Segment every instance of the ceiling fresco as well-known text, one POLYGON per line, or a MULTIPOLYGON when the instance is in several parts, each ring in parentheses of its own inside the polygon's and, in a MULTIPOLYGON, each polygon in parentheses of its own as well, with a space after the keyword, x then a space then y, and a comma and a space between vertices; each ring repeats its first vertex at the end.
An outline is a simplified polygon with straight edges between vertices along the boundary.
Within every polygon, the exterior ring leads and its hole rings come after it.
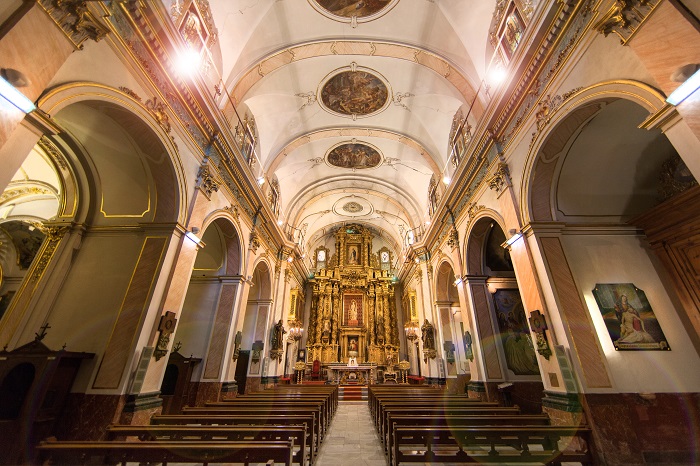
POLYGON ((333 15, 345 18, 349 18, 356 17, 361 18, 375 15, 383 10, 392 3, 392 0, 315 0, 315 3, 324 10, 333 15))
POLYGON ((389 101, 389 91, 387 85, 376 75, 366 71, 354 70, 341 72, 334 75, 323 84, 320 94, 322 103, 326 108, 335 113, 348 116, 367 116, 379 112, 389 101))
POLYGON ((355 169, 360 169, 373 168, 381 164, 382 159, 380 153, 375 149, 366 144, 353 142, 339 145, 333 148, 327 155, 327 160, 329 164, 340 168, 355 169))
MULTIPOLYGON (((254 115, 256 123, 256 155, 253 175, 265 180, 261 187, 264 194, 271 192, 273 178, 280 183, 275 195, 279 217, 294 228, 305 231, 303 247, 310 247, 315 238, 351 219, 375 228, 400 247, 409 231, 430 221, 429 188, 431 179, 439 180, 454 169, 447 149, 453 117, 459 108, 466 116, 468 107, 473 128, 495 91, 487 95, 481 85, 491 58, 489 32, 497 0, 430 0, 262 0, 163 0, 162 4, 181 4, 183 18, 190 4, 210 3, 217 28, 211 28, 210 37, 218 38, 212 52, 211 82, 222 80, 228 92, 218 97, 225 113, 235 119, 235 113, 254 115)), ((202 22, 208 18, 200 8, 202 22)))

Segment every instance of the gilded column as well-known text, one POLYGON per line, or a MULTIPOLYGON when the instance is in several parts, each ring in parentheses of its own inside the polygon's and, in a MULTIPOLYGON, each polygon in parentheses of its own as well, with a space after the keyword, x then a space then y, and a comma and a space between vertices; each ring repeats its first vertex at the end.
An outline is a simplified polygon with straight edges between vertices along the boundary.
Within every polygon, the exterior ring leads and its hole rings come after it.
POLYGON ((385 344, 391 344, 391 334, 392 336, 391 327, 392 323, 391 320, 391 316, 389 310, 389 299, 388 286, 386 283, 382 283, 382 304, 384 315, 384 338, 385 344))
POLYGON ((369 336, 368 339, 368 345, 376 345, 375 317, 375 285, 371 283, 368 287, 368 297, 367 324, 369 336))
POLYGON ((389 295, 388 299, 389 305, 389 313, 391 317, 391 344, 399 347, 398 322, 395 301, 395 291, 393 286, 389 286, 389 295))
POLYGON ((339 335, 340 315, 340 288, 338 283, 333 283, 333 300, 331 329, 330 344, 338 344, 339 335))
POLYGON ((376 327, 376 344, 381 345, 385 343, 383 340, 384 319, 384 315, 382 305, 382 290, 381 286, 377 285, 375 287, 375 310, 377 318, 376 327))

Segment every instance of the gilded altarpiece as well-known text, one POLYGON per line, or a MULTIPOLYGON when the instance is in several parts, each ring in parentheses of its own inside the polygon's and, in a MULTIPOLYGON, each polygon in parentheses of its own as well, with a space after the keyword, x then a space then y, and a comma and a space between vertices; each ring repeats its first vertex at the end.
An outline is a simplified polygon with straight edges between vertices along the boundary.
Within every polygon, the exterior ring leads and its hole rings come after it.
POLYGON ((399 347, 394 289, 394 279, 389 270, 382 270, 378 256, 372 249, 373 234, 361 225, 345 225, 335 233, 335 250, 328 261, 326 267, 319 268, 311 281, 313 289, 307 346, 310 361, 318 359, 324 364, 335 362, 347 363, 350 357, 356 358, 358 363, 369 362, 381 365, 397 354, 399 347))

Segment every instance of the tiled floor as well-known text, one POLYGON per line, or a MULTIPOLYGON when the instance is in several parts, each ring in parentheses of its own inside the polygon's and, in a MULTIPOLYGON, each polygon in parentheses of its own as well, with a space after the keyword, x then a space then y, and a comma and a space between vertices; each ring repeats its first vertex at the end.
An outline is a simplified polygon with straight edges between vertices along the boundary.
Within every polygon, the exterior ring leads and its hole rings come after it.
POLYGON ((323 443, 314 466, 387 466, 387 461, 377 433, 371 420, 367 401, 341 401, 332 422, 326 438, 323 443))

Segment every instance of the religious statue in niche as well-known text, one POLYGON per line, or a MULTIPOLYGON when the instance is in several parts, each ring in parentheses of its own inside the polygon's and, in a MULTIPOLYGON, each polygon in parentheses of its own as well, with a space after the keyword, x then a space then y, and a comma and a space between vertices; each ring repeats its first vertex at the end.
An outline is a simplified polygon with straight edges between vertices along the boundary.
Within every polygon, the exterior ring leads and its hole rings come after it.
POLYGON ((423 348, 428 349, 435 350, 434 328, 432 324, 431 324, 426 318, 422 327, 421 326, 422 334, 423 348))
POLYGON ((270 354, 271 358, 281 360, 283 352, 283 346, 284 336, 287 332, 284 328, 282 320, 280 319, 273 329, 271 339, 271 350, 270 354))
POLYGON ((358 294, 344 295, 345 320, 345 325, 353 327, 362 326, 363 321, 362 308, 362 295, 358 294))
POLYGON ((433 326, 426 318, 423 325, 421 328, 422 332, 423 350, 424 360, 427 362, 428 359, 434 359, 437 355, 435 344, 435 337, 434 333, 435 331, 433 326))
POLYGON ((620 284, 596 284, 593 294, 599 307, 609 334, 616 350, 670 350, 670 347, 650 305, 643 290, 639 289, 631 283, 624 283, 620 284))
POLYGON ((347 255, 347 261, 348 265, 358 265, 359 262, 358 245, 353 244, 348 246, 347 255))

